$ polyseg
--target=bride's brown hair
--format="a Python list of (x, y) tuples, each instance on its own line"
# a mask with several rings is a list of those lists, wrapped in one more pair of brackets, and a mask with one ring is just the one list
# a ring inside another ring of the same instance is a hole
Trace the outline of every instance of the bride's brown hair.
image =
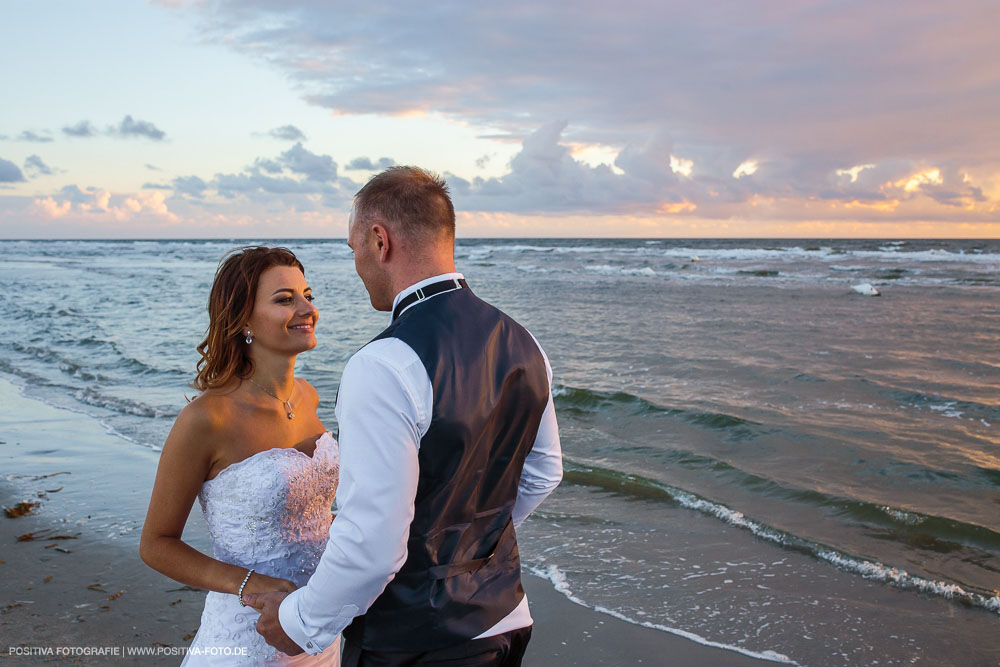
[(205, 338), (197, 348), (201, 356), (196, 368), (197, 374), (192, 385), (200, 391), (226, 386), (233, 378), (246, 379), (253, 374), (253, 363), (248, 354), (245, 326), (253, 311), (255, 297), (261, 274), (273, 266), (293, 266), (305, 273), (303, 265), (289, 249), (281, 247), (248, 246), (231, 250), (220, 262), (209, 297), (209, 323)]

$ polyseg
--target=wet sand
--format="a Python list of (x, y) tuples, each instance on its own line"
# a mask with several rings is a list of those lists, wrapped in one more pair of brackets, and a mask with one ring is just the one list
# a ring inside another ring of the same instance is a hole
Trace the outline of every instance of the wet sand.
[[(185, 588), (146, 567), (138, 557), (138, 537), (158, 454), (108, 433), (96, 420), (24, 397), (12, 384), (0, 379), (0, 506), (13, 507), (23, 501), (39, 504), (30, 513), (14, 518), (0, 517), (0, 663), (112, 664), (177, 665), (198, 626), (205, 593)], [(630, 624), (571, 602), (544, 579), (525, 574), (525, 584), (536, 625), (525, 661), (526, 667), (551, 667), (555, 665), (759, 665), (767, 663), (731, 651), (708, 647), (662, 631)], [(200, 517), (194, 512), (184, 537), (200, 548), (207, 545)]]

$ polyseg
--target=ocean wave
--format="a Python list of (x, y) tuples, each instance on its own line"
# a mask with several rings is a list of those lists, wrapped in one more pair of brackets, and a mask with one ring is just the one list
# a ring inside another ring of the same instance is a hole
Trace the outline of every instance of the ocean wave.
[(976, 401), (907, 389), (888, 384), (875, 380), (862, 379), (861, 383), (873, 386), (881, 394), (901, 405), (918, 409), (926, 409), (940, 414), (944, 417), (976, 421), (983, 419), (989, 422), (1000, 421), (1000, 406), (987, 404)]
[(758, 277), (776, 277), (782, 274), (780, 271), (772, 269), (742, 269), (736, 271), (737, 274), (744, 275), (748, 275)]
[(713, 248), (673, 247), (660, 250), (661, 256), (690, 258), (698, 257), (700, 261), (741, 260), (787, 260), (791, 258), (814, 260), (818, 259), (842, 262), (845, 258), (855, 258), (871, 260), (883, 260), (896, 264), (900, 262), (928, 263), (943, 262), (965, 262), (979, 264), (1000, 262), (1000, 253), (973, 253), (957, 252), (944, 249), (911, 250), (901, 249), (870, 250), (853, 248), (815, 247), (787, 246), (785, 247), (753, 248)]
[(857, 573), (865, 578), (884, 582), (905, 589), (910, 589), (983, 608), (1000, 614), (1000, 594), (986, 595), (969, 591), (957, 584), (934, 580), (909, 574), (906, 570), (867, 560), (849, 556), (833, 550), (824, 550), (815, 554), (820, 558), (833, 564), (843, 570)]
[[(898, 568), (851, 554), (830, 545), (804, 538), (747, 516), (742, 512), (682, 489), (648, 478), (566, 459), (564, 476), (567, 483), (593, 486), (643, 499), (669, 502), (719, 519), (730, 525), (747, 530), (759, 538), (830, 563), (842, 569), (898, 586), (936, 595), (1000, 613), (1000, 593), (976, 590), (955, 582), (938, 581), (910, 574)], [(923, 531), (947, 529), (947, 525), (957, 526), (965, 537), (975, 535), (992, 546), (1000, 543), (1000, 535), (983, 527), (922, 515), (912, 512), (902, 515), (894, 508), (881, 507), (859, 501), (841, 501), (842, 504), (855, 508), (864, 508), (863, 515), (870, 518), (873, 510), (885, 520), (900, 526), (909, 526), (914, 518), (922, 519), (917, 523)], [(798, 491), (804, 499), (812, 496), (825, 498), (820, 503), (827, 504), (830, 499), (815, 491)]]
[[(987, 550), (1000, 550), (1000, 532), (979, 524), (920, 512), (911, 508), (901, 508), (864, 500), (839, 496), (815, 490), (789, 486), (772, 479), (744, 471), (727, 462), (705, 455), (678, 449), (667, 450), (643, 447), (640, 453), (644, 460), (661, 459), (667, 466), (695, 470), (709, 470), (760, 496), (828, 510), (841, 517), (847, 517), (871, 528), (880, 527), (908, 544), (937, 551), (951, 551), (965, 547)], [(656, 500), (676, 501), (675, 489), (654, 480), (590, 463), (581, 463), (567, 459), (568, 480), (603, 488), (635, 497)]]
[(641, 276), (646, 277), (654, 277), (658, 274), (652, 268), (648, 267), (636, 268), (620, 267), (608, 265), (593, 265), (591, 266), (584, 266), (585, 270), (605, 275)]
[(152, 406), (140, 401), (108, 395), (97, 391), (91, 388), (78, 389), (74, 394), (75, 398), (85, 404), (110, 410), (121, 414), (158, 419), (163, 418), (175, 418), (178, 413), (172, 409)]
[(673, 634), (695, 642), (702, 645), (736, 652), (754, 658), (775, 662), (794, 665), (799, 664), (782, 654), (768, 650), (758, 652), (736, 646), (713, 641), (699, 635), (684, 630), (633, 618), (619, 611), (599, 605), (590, 604), (572, 592), (567, 577), (557, 566), (550, 564), (544, 567), (533, 566), (529, 563), (524, 563), (526, 569), (533, 574), (549, 581), (556, 591), (560, 593), (573, 603), (613, 617), (628, 623)]
[(605, 392), (557, 384), (553, 388), (553, 394), (559, 410), (577, 413), (597, 413), (615, 410), (625, 410), (631, 415), (657, 415), (679, 419), (690, 424), (704, 428), (729, 431), (729, 435), (736, 439), (752, 438), (762, 433), (762, 424), (727, 414), (661, 406), (641, 397), (624, 392)]

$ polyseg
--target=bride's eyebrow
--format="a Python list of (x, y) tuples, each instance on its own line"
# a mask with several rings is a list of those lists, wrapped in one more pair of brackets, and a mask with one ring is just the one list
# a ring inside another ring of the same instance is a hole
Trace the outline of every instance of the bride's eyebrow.
[[(288, 292), (294, 294), (294, 289), (285, 287), (287, 288), (280, 288), (271, 295), (274, 296), (282, 292)], [(303, 293), (310, 292), (313, 290), (310, 286), (306, 286), (303, 290)]]

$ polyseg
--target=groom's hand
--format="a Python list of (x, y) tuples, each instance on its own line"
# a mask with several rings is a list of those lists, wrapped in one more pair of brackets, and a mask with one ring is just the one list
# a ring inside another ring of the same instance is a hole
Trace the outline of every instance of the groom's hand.
[(257, 632), (263, 637), (268, 644), (287, 655), (292, 656), (304, 653), (303, 649), (287, 636), (279, 622), (278, 611), (280, 604), (289, 593), (278, 591), (263, 593), (244, 593), (243, 598), (244, 602), (261, 613), (256, 626)]

